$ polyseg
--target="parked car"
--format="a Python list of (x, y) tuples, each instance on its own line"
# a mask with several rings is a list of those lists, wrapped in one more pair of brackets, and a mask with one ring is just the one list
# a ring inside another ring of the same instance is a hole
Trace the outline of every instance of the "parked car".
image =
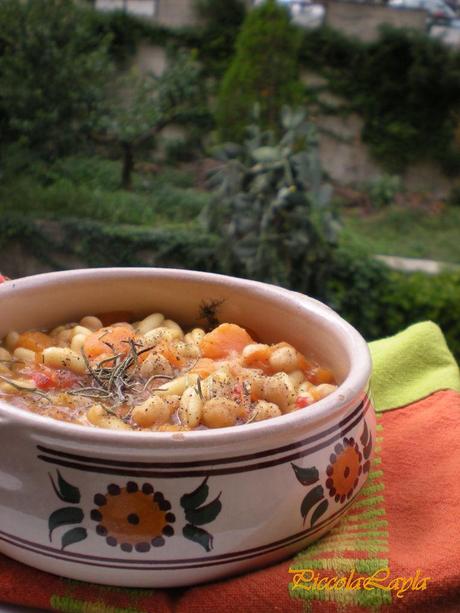
[(294, 22), (303, 27), (312, 28), (318, 27), (323, 23), (325, 15), (325, 7), (321, 4), (315, 4), (311, 2), (307, 2), (302, 0), (292, 0), (289, 4), (291, 14)]
[[(305, 28), (315, 28), (321, 26), (324, 20), (325, 14), (325, 8), (323, 4), (316, 3), (310, 0), (277, 0), (282, 4), (286, 5), (290, 12), (293, 22)], [(253, 4), (256, 5), (260, 4), (265, 0), (254, 0)]]
[(389, 0), (388, 6), (399, 9), (417, 9), (424, 10), (428, 13), (432, 20), (448, 20), (456, 18), (456, 12), (443, 0)]

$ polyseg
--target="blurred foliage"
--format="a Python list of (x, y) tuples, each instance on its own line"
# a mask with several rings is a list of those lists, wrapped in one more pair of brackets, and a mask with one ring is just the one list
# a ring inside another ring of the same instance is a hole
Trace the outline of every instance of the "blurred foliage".
[(0, 3), (0, 126), (3, 142), (16, 141), (39, 150), (44, 157), (52, 158), (76, 147), (87, 134), (103, 96), (103, 84), (110, 75), (111, 68), (107, 51), (109, 43), (108, 37), (95, 38), (88, 25), (85, 11), (81, 11), (69, 0), (5, 0)]
[(192, 180), (190, 176), (173, 169), (166, 170), (158, 175), (147, 176), (135, 173), (133, 177), (133, 193), (119, 190), (119, 166), (117, 162), (94, 157), (80, 157), (62, 158), (51, 165), (34, 166), (35, 170), (19, 178), (15, 172), (16, 164), (11, 169), (8, 165), (4, 170), (0, 186), (0, 208), (3, 214), (10, 212), (20, 214), (29, 224), (34, 219), (60, 219), (77, 216), (82, 220), (95, 220), (113, 224), (131, 224), (149, 226), (181, 223), (185, 226), (193, 224), (196, 217), (209, 200), (209, 195), (190, 188)]
[(215, 196), (201, 216), (205, 229), (222, 237), (222, 243), (219, 250), (222, 268), (228, 273), (266, 281), (303, 291), (317, 292), (325, 276), (336, 244), (339, 225), (331, 206), (331, 187), (324, 183), (317, 150), (316, 134), (312, 125), (307, 119), (303, 110), (292, 110), (285, 106), (282, 113), (283, 134), (278, 140), (271, 131), (263, 131), (257, 123), (247, 128), (247, 138), (243, 145), (228, 142), (217, 150), (216, 157), (223, 163), (212, 172), (209, 182)]
[(111, 85), (112, 96), (107, 96), (106, 113), (101, 113), (95, 125), (96, 136), (101, 143), (114, 144), (119, 148), (123, 162), (121, 184), (124, 189), (131, 189), (136, 152), (147, 145), (151, 150), (155, 145), (155, 139), (161, 130), (171, 124), (203, 123), (209, 127), (210, 116), (207, 108), (206, 91), (200, 80), (200, 67), (186, 51), (179, 51), (169, 59), (167, 67), (161, 75), (132, 73), (122, 76), (115, 85)]
[(195, 0), (195, 10), (204, 25), (198, 29), (200, 41), (195, 42), (199, 60), (204, 64), (207, 73), (219, 77), (224, 73), (233, 54), (237, 35), (246, 15), (246, 4), (241, 0)]
[(328, 279), (321, 297), (362, 333), (367, 340), (371, 340), (395, 334), (409, 325), (420, 321), (431, 320), (435, 322), (442, 328), (450, 348), (460, 360), (460, 321), (458, 317), (458, 304), (460, 304), (460, 271), (447, 271), (437, 275), (429, 275), (422, 273), (403, 273), (390, 270), (383, 264), (368, 256), (359, 248), (352, 248), (340, 248), (335, 254), (334, 263), (334, 274)]
[(244, 19), (246, 7), (242, 0), (196, 0), (194, 8), (200, 20), (197, 25), (171, 28), (119, 11), (104, 12), (90, 10), (88, 17), (90, 27), (97, 37), (110, 36), (109, 52), (114, 61), (120, 65), (124, 64), (135, 52), (139, 42), (177, 49), (184, 48), (195, 51), (198, 59), (202, 64), (206, 75), (220, 77), (227, 67), (233, 52), (235, 40), (239, 29)]
[(401, 178), (396, 175), (383, 174), (382, 176), (368, 181), (364, 186), (369, 196), (371, 204), (374, 209), (380, 209), (388, 206), (394, 203), (396, 195), (403, 190), (403, 184)]
[(216, 238), (211, 235), (204, 235), (199, 228), (177, 225), (163, 226), (154, 228), (108, 224), (86, 219), (68, 218), (55, 222), (28, 219), (11, 212), (2, 218), (2, 233), (0, 237), (0, 249), (6, 250), (9, 244), (20, 245), (23, 250), (37, 260), (55, 270), (60, 270), (75, 267), (76, 263), (80, 266), (151, 266), (185, 268), (200, 270), (216, 270), (215, 252)]
[(320, 72), (329, 80), (329, 88), (346, 99), (352, 109), (361, 114), (364, 120), (363, 139), (370, 147), (372, 152), (390, 172), (402, 172), (409, 163), (422, 159), (434, 159), (441, 163), (446, 172), (455, 173), (460, 167), (460, 151), (455, 146), (453, 137), (456, 112), (460, 106), (460, 54), (438, 40), (429, 37), (424, 33), (401, 29), (383, 28), (379, 39), (370, 43), (359, 42), (324, 26), (318, 30), (305, 31), (300, 52), (301, 64), (311, 70)]
[(216, 121), (221, 139), (241, 142), (244, 138), (245, 127), (250, 121), (254, 104), (259, 104), (259, 120), (263, 128), (268, 128), (278, 132), (280, 128), (279, 119), (282, 106), (293, 104), (300, 101), (302, 88), (298, 79), (298, 63), (297, 59), (300, 42), (300, 30), (291, 24), (288, 9), (280, 5), (274, 0), (267, 0), (262, 4), (251, 10), (244, 21), (236, 42), (236, 51), (230, 65), (221, 82), (216, 111)]
[(348, 246), (360, 245), (370, 255), (376, 254), (394, 255), (397, 249), (397, 255), (403, 257), (423, 258), (456, 263), (460, 263), (460, 243), (458, 239), (460, 223), (460, 208), (453, 206), (445, 206), (438, 212), (433, 212), (429, 208), (415, 207), (406, 204), (390, 205), (371, 213), (364, 213), (358, 210), (344, 210), (342, 218), (344, 226), (341, 236), (341, 243)]

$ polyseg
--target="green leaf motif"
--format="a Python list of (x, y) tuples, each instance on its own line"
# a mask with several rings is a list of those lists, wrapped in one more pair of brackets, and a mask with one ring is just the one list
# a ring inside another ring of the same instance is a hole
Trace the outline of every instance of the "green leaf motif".
[(314, 525), (318, 520), (326, 511), (329, 505), (328, 500), (325, 499), (317, 506), (312, 515), (311, 520), (311, 527), (315, 526)]
[(213, 548), (213, 536), (205, 530), (196, 526), (190, 524), (186, 524), (183, 529), (183, 536), (188, 539), (200, 545), (209, 553)]
[(55, 529), (61, 526), (66, 525), (81, 523), (84, 517), (84, 514), (81, 508), (75, 507), (64, 507), (53, 512), (50, 516), (48, 521), (49, 531), (49, 536), (50, 542), (52, 539), (52, 534)]
[(57, 496), (63, 501), (72, 504), (78, 504), (81, 498), (79, 489), (66, 481), (62, 476), (59, 470), (57, 470), (58, 481), (56, 487), (53, 477), (49, 474), (50, 479), (54, 490)]
[(77, 527), (72, 529), (68, 531), (62, 536), (61, 543), (61, 550), (65, 549), (69, 545), (77, 543), (83, 540), (87, 537), (87, 530), (81, 527)]
[(303, 485), (311, 485), (319, 480), (319, 474), (318, 470), (314, 467), (307, 468), (303, 468), (295, 465), (296, 464), (291, 463), (291, 465), (299, 482)]
[(306, 518), (309, 512), (313, 507), (317, 503), (322, 499), (324, 494), (322, 485), (318, 485), (308, 492), (304, 498), (301, 505), (301, 514), (303, 518), (303, 522), (305, 525)]
[(180, 504), (185, 511), (197, 509), (201, 505), (205, 502), (207, 497), (209, 493), (209, 488), (207, 484), (208, 478), (207, 476), (199, 487), (190, 493), (183, 495), (180, 500)]
[(222, 493), (220, 492), (216, 499), (204, 506), (200, 507), (196, 509), (186, 509), (185, 514), (186, 520), (192, 524), (197, 525), (201, 525), (209, 523), (216, 519), (222, 508), (222, 504), (219, 499)]

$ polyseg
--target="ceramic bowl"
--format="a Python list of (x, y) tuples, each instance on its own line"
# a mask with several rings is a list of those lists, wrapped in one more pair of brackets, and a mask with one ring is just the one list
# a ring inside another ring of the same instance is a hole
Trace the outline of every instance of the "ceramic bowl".
[(90, 269), (46, 274), (6, 282), (0, 286), (0, 336), (13, 329), (47, 328), (91, 314), (111, 310), (131, 310), (139, 317), (158, 310), (185, 325), (193, 325), (203, 301), (221, 301), (217, 317), (253, 329), (264, 342), (287, 341), (333, 370), (340, 384), (334, 393), (310, 407), (266, 421), (216, 430), (153, 433), (113, 431), (75, 425), (39, 416), (0, 402), (0, 552), (34, 567), (74, 579), (121, 586), (164, 587), (190, 585), (235, 574), (288, 557), (329, 531), (345, 514), (366, 480), (375, 441), (375, 416), (366, 393), (371, 367), (367, 346), (359, 333), (329, 308), (312, 299), (273, 286), (212, 274), (166, 269)]

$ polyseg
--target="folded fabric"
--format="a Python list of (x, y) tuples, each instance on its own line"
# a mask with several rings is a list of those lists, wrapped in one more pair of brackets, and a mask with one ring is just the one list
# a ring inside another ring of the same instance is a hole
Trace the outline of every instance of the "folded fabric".
[[(164, 590), (127, 589), (86, 584), (47, 574), (0, 556), (0, 601), (24, 604), (33, 608), (66, 612), (105, 613), (215, 613), (260, 613), (302, 611), (338, 611), (342, 613), (403, 611), (447, 613), (459, 610), (460, 580), (460, 539), (457, 523), (460, 482), (458, 478), (460, 427), (460, 374), (438, 327), (430, 322), (415, 325), (391, 338), (370, 344), (375, 367), (372, 385), (372, 394), (378, 410), (377, 446), (368, 481), (348, 513), (331, 532), (290, 560), (239, 577), (186, 589)], [(323, 579), (334, 585), (340, 579), (348, 583), (348, 589), (325, 589)], [(307, 585), (298, 579), (313, 574), (318, 578)]]
[(459, 369), (448, 347), (439, 326), (432, 322), (421, 322), (413, 325), (396, 335), (370, 343), (370, 348), (373, 361), (372, 396), (377, 412), (400, 407), (422, 398), (438, 390), (449, 389), (460, 391), (460, 382)]

